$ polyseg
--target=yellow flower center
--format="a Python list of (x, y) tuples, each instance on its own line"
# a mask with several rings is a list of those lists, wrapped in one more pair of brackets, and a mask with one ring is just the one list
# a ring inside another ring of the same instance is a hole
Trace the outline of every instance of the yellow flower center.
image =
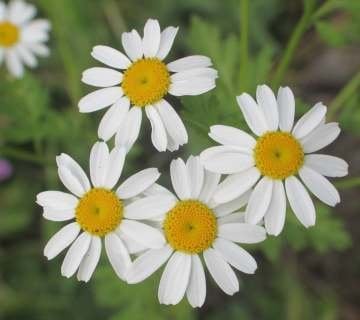
[(304, 153), (300, 144), (290, 133), (275, 131), (273, 132), (268, 132), (261, 136), (257, 141), (254, 151), (255, 162), (256, 166), (264, 176), (267, 176), (273, 179), (284, 179), (297, 173), (303, 164), (304, 160)]
[(78, 222), (82, 229), (96, 236), (103, 236), (110, 232), (115, 230), (120, 223), (123, 217), (123, 204), (113, 191), (102, 188), (94, 188), (89, 191), (80, 199), (76, 209), (76, 221)]
[(18, 42), (19, 36), (19, 30), (17, 26), (9, 22), (5, 21), (6, 22), (0, 22), (0, 46), (7, 47), (13, 46), (14, 44)]
[(193, 254), (202, 252), (211, 246), (217, 235), (217, 220), (212, 210), (202, 203), (196, 200), (187, 200), (183, 201), (179, 201), (174, 208), (168, 212), (163, 225), (165, 235), (169, 244), (176, 250)]
[(165, 64), (157, 58), (145, 58), (136, 61), (125, 71), (121, 85), (125, 95), (129, 98), (133, 105), (141, 107), (158, 102), (160, 100), (167, 94), (170, 84), (170, 74)]

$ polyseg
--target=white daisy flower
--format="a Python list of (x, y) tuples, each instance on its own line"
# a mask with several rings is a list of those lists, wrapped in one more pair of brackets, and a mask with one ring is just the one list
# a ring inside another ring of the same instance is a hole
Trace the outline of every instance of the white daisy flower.
[(33, 68), (37, 66), (37, 60), (36, 55), (43, 57), (49, 55), (49, 48), (43, 43), (48, 40), (49, 36), (50, 24), (48, 20), (42, 19), (33, 19), (36, 14), (36, 9), (33, 5), (28, 4), (21, 0), (11, 0), (7, 6), (0, 0), (0, 64), (4, 61), (10, 73), (17, 78), (22, 77), (24, 72), (24, 65)]
[(279, 235), (284, 226), (286, 209), (286, 196), (291, 208), (300, 222), (306, 227), (313, 226), (316, 218), (314, 205), (306, 189), (296, 176), (299, 175), (304, 184), (319, 200), (331, 206), (335, 206), (341, 200), (338, 191), (324, 176), (333, 177), (341, 177), (348, 174), (348, 164), (340, 158), (322, 154), (309, 154), (318, 151), (325, 147), (335, 140), (340, 133), (340, 129), (337, 123), (325, 123), (325, 116), (327, 109), (322, 103), (318, 103), (300, 118), (294, 126), (295, 102), (292, 91), (287, 87), (279, 89), (277, 99), (270, 88), (265, 85), (257, 86), (256, 96), (257, 102), (247, 93), (238, 96), (237, 100), (248, 126), (257, 137), (253, 137), (241, 130), (230, 126), (216, 125), (211, 128), (209, 135), (213, 140), (223, 145), (209, 148), (201, 153), (201, 161), (208, 170), (229, 175), (219, 186), (214, 196), (215, 201), (225, 202), (237, 197), (256, 185), (250, 197), (246, 210), (246, 222), (256, 224), (264, 218), (265, 227), (268, 233), (274, 235)]
[[(77, 278), (81, 281), (89, 281), (95, 269), (100, 257), (102, 244), (100, 239), (104, 238), (105, 248), (109, 260), (116, 274), (123, 279), (131, 263), (129, 253), (133, 253), (131, 247), (141, 246), (154, 249), (163, 247), (165, 241), (164, 237), (160, 231), (139, 221), (131, 208), (137, 202), (135, 197), (154, 184), (160, 175), (156, 168), (145, 169), (131, 176), (121, 184), (117, 189), (113, 190), (119, 179), (123, 168), (126, 153), (125, 148), (117, 147), (110, 152), (105, 142), (96, 142), (92, 148), (89, 161), (91, 182), (79, 164), (68, 155), (62, 153), (57, 159), (58, 173), (61, 181), (71, 194), (59, 191), (47, 191), (37, 194), (37, 203), (43, 207), (43, 217), (52, 221), (61, 221), (76, 220), (66, 225), (51, 238), (45, 247), (44, 254), (49, 260), (55, 257), (71, 244), (62, 264), (61, 272), (64, 277), (71, 277), (77, 270)], [(163, 207), (167, 208), (174, 202), (171, 196), (160, 194), (145, 198), (142, 202), (157, 201), (159, 215)], [(147, 207), (140, 208), (146, 213)]]
[[(182, 58), (167, 64), (163, 61), (169, 53), (178, 30), (179, 29), (171, 26), (166, 28), (161, 32), (158, 20), (149, 19), (145, 24), (143, 39), (136, 30), (122, 34), (122, 44), (126, 55), (117, 50), (107, 46), (95, 46), (91, 54), (96, 59), (109, 67), (96, 67), (85, 70), (82, 77), (82, 81), (89, 85), (102, 88), (91, 93), (82, 98), (79, 103), (80, 112), (91, 112), (111, 106), (104, 115), (99, 125), (98, 132), (99, 138), (107, 141), (117, 132), (116, 143), (122, 143), (122, 134), (130, 129), (137, 138), (139, 133), (142, 117), (142, 107), (150, 121), (152, 128), (151, 138), (154, 146), (158, 151), (175, 150), (188, 141), (187, 132), (182, 121), (172, 106), (164, 99), (167, 94), (178, 96), (202, 94), (214, 88), (217, 71), (211, 67), (212, 63), (208, 57), (198, 55)], [(121, 69), (121, 72), (113, 69)]]
[(218, 205), (214, 201), (213, 196), (220, 179), (220, 174), (208, 172), (200, 163), (200, 158), (191, 156), (186, 164), (180, 159), (172, 160), (170, 168), (172, 184), (177, 196), (173, 195), (170, 191), (159, 190), (157, 185), (155, 192), (171, 195), (174, 201), (173, 206), (167, 211), (163, 211), (163, 215), (155, 215), (154, 211), (159, 212), (157, 203), (147, 212), (136, 209), (138, 219), (156, 219), (160, 224), (166, 239), (166, 243), (162, 248), (148, 250), (135, 259), (126, 277), (128, 283), (138, 283), (147, 278), (168, 261), (161, 278), (158, 293), (160, 304), (178, 304), (185, 294), (190, 304), (194, 307), (199, 307), (203, 305), (206, 295), (206, 283), (204, 269), (200, 258), (202, 254), (206, 266), (214, 280), (225, 293), (232, 295), (239, 290), (239, 283), (236, 275), (231, 266), (245, 273), (253, 274), (257, 268), (257, 263), (250, 254), (234, 243), (257, 243), (264, 240), (266, 236), (265, 229), (260, 226), (244, 223), (242, 219), (243, 213), (238, 210), (247, 203), (249, 192), (231, 201)]

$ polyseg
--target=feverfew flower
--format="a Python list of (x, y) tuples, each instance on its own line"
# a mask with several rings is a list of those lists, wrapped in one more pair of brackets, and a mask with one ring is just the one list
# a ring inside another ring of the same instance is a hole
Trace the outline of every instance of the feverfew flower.
[(335, 140), (340, 133), (340, 129), (337, 123), (325, 123), (325, 117), (327, 109), (322, 103), (318, 103), (300, 118), (294, 126), (295, 102), (292, 91), (287, 87), (279, 89), (277, 99), (270, 88), (265, 85), (257, 86), (256, 94), (257, 102), (247, 93), (238, 96), (237, 100), (246, 121), (256, 138), (239, 129), (233, 127), (218, 125), (211, 127), (209, 135), (213, 140), (223, 145), (210, 148), (202, 152), (201, 156), (202, 162), (208, 170), (219, 173), (230, 174), (220, 185), (214, 197), (215, 201), (222, 202), (229, 201), (241, 195), (255, 185), (246, 208), (246, 222), (256, 224), (264, 218), (265, 228), (269, 234), (278, 235), (282, 230), (285, 222), (286, 202), (287, 197), (291, 208), (301, 223), (306, 227), (314, 226), (316, 217), (314, 205), (306, 189), (297, 177), (299, 176), (308, 189), (320, 200), (326, 204), (334, 206), (341, 201), (338, 191), (324, 176), (333, 177), (341, 177), (348, 174), (348, 164), (340, 158), (323, 154), (310, 154), (320, 150)]
[(0, 0), (0, 64), (4, 61), (10, 73), (14, 76), (18, 78), (22, 77), (24, 72), (24, 65), (33, 68), (37, 66), (37, 62), (36, 55), (43, 57), (49, 55), (49, 48), (44, 44), (48, 39), (48, 33), (50, 29), (50, 24), (48, 20), (42, 19), (33, 19), (36, 14), (36, 9), (33, 5), (28, 4), (21, 0), (11, 0), (7, 6)]
[[(102, 88), (91, 93), (81, 99), (79, 103), (80, 112), (93, 112), (111, 106), (104, 115), (99, 125), (98, 134), (99, 138), (107, 141), (116, 133), (116, 144), (121, 144), (124, 132), (132, 131), (137, 138), (140, 128), (143, 108), (150, 121), (152, 128), (151, 138), (154, 146), (158, 151), (175, 150), (188, 141), (187, 132), (182, 121), (174, 109), (165, 99), (166, 94), (177, 96), (202, 94), (214, 88), (217, 71), (212, 68), (211, 60), (207, 57), (198, 55), (185, 57), (167, 64), (163, 61), (169, 53), (178, 30), (179, 29), (171, 26), (166, 28), (161, 32), (158, 20), (149, 19), (145, 24), (143, 39), (136, 30), (122, 34), (122, 44), (126, 55), (117, 50), (107, 46), (95, 46), (91, 54), (96, 59), (109, 67), (97, 67), (86, 70), (83, 74), (82, 81), (87, 84)], [(121, 69), (121, 72), (113, 69)]]
[(249, 224), (243, 222), (243, 213), (238, 210), (247, 203), (249, 192), (233, 200), (220, 205), (215, 203), (213, 196), (220, 179), (220, 174), (210, 172), (204, 169), (199, 158), (190, 156), (186, 164), (180, 159), (173, 160), (170, 167), (172, 184), (177, 197), (167, 190), (156, 185), (147, 190), (146, 193), (160, 193), (171, 196), (173, 200), (173, 205), (159, 216), (159, 204), (154, 203), (152, 207), (148, 206), (148, 212), (136, 210), (138, 219), (156, 220), (166, 239), (166, 243), (161, 248), (148, 250), (135, 259), (126, 276), (128, 283), (137, 283), (147, 278), (168, 261), (166, 265), (159, 284), (158, 297), (161, 304), (176, 304), (180, 302), (185, 294), (190, 304), (194, 307), (199, 307), (203, 305), (206, 295), (206, 283), (204, 269), (200, 256), (203, 256), (206, 266), (215, 282), (225, 293), (232, 295), (239, 290), (239, 283), (233, 267), (245, 273), (252, 274), (257, 268), (257, 263), (250, 254), (234, 243), (256, 243), (264, 240), (266, 236), (265, 229), (260, 226)]
[[(91, 184), (86, 174), (76, 161), (66, 154), (62, 154), (56, 158), (60, 180), (72, 194), (59, 191), (47, 191), (37, 194), (37, 203), (43, 207), (43, 217), (52, 221), (62, 221), (75, 220), (60, 229), (49, 241), (45, 247), (44, 254), (49, 260), (55, 257), (71, 244), (62, 263), (61, 272), (64, 277), (71, 277), (77, 270), (77, 279), (83, 281), (89, 281), (99, 261), (103, 238), (108, 258), (116, 274), (123, 280), (131, 262), (129, 254), (139, 246), (147, 248), (162, 248), (165, 242), (164, 237), (160, 231), (137, 220), (131, 211), (132, 201), (146, 189), (153, 185), (160, 175), (157, 169), (151, 168), (143, 170), (131, 176), (123, 182), (114, 190), (122, 171), (126, 155), (125, 148), (121, 147), (114, 148), (110, 153), (105, 142), (96, 142), (93, 147), (89, 156)], [(161, 195), (153, 195), (150, 200), (166, 205), (166, 201), (171, 206), (172, 198)]]

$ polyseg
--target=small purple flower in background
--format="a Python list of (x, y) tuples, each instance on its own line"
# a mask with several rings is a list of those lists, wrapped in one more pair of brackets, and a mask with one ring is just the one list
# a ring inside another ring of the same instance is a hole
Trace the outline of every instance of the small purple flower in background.
[(0, 157), (0, 182), (2, 182), (9, 178), (12, 175), (13, 171), (13, 167), (9, 161), (4, 159), (1, 159)]

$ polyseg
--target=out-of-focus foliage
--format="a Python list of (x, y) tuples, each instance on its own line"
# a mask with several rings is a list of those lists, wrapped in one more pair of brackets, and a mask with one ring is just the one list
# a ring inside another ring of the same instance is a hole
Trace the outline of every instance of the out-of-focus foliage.
[[(184, 98), (174, 103), (180, 111), (190, 135), (189, 144), (180, 152), (196, 154), (213, 143), (206, 134), (212, 124), (227, 124), (247, 129), (234, 97), (244, 91), (254, 93), (257, 84), (266, 83), (270, 85), (287, 50), (287, 44), (302, 14), (302, 1), (259, 0), (249, 1), (248, 16), (242, 11), (242, 0), (217, 1), (185, 0), (168, 1), (98, 0), (63, 0), (59, 1), (37, 0), (39, 15), (50, 19), (53, 28), (51, 35), (51, 57), (41, 60), (39, 69), (27, 72), (25, 79), (13, 81), (2, 67), (0, 75), (0, 156), (12, 160), (15, 170), (13, 177), (0, 186), (0, 319), (8, 320), (77, 319), (138, 320), (179, 319), (305, 319), (330, 320), (344, 317), (341, 298), (333, 283), (328, 283), (324, 270), (341, 256), (340, 251), (352, 250), (352, 240), (347, 227), (352, 225), (338, 210), (317, 205), (317, 225), (307, 230), (288, 212), (285, 230), (279, 238), (271, 237), (261, 245), (248, 247), (256, 256), (259, 267), (255, 276), (241, 275), (242, 283), (240, 293), (232, 297), (225, 296), (209, 279), (207, 302), (202, 310), (194, 310), (184, 301), (176, 307), (168, 307), (157, 304), (157, 290), (160, 273), (138, 285), (127, 285), (117, 279), (104, 257), (90, 283), (86, 284), (60, 277), (60, 266), (63, 255), (48, 263), (41, 253), (46, 241), (61, 225), (43, 220), (39, 209), (34, 202), (36, 193), (42, 190), (60, 188), (55, 165), (55, 156), (61, 152), (69, 153), (86, 168), (90, 147), (97, 137), (96, 132), (101, 112), (95, 115), (80, 114), (77, 109), (78, 100), (90, 89), (80, 83), (81, 72), (88, 67), (100, 65), (89, 56), (92, 46), (102, 43), (121, 49), (121, 33), (132, 28), (141, 28), (148, 17), (158, 18), (163, 26), (176, 24), (181, 28), (168, 61), (190, 54), (203, 54), (211, 57), (220, 74), (216, 90), (201, 96)], [(305, 30), (308, 44), (339, 48), (356, 47), (359, 43), (360, 8), (357, 0), (337, 0), (321, 1), (305, 0), (312, 9)], [(333, 115), (346, 133), (340, 138), (349, 142), (359, 140), (360, 114), (358, 88), (353, 81), (346, 91), (334, 87), (330, 101), (336, 96), (333, 105), (337, 112)], [(160, 181), (168, 186), (168, 166), (174, 154), (166, 153), (158, 154), (149, 142), (149, 125), (145, 122), (141, 139), (130, 153), (126, 162), (125, 176), (142, 168), (156, 165), (164, 174)], [(303, 68), (306, 53), (300, 44), (295, 50), (282, 83), (293, 87), (297, 92), (297, 84), (302, 82), (296, 74)], [(298, 111), (301, 115), (313, 101), (304, 94), (297, 101)], [(354, 203), (339, 206), (341, 212), (356, 211), (356, 198)], [(249, 22), (248, 35), (241, 27), (246, 16)], [(317, 54), (317, 49), (309, 45), (307, 50), (314, 58)], [(319, 265), (323, 259), (332, 261), (321, 267), (315, 270), (313, 264)], [(354, 270), (359, 270), (360, 261), (356, 260)], [(335, 150), (344, 151), (340, 141)]]

